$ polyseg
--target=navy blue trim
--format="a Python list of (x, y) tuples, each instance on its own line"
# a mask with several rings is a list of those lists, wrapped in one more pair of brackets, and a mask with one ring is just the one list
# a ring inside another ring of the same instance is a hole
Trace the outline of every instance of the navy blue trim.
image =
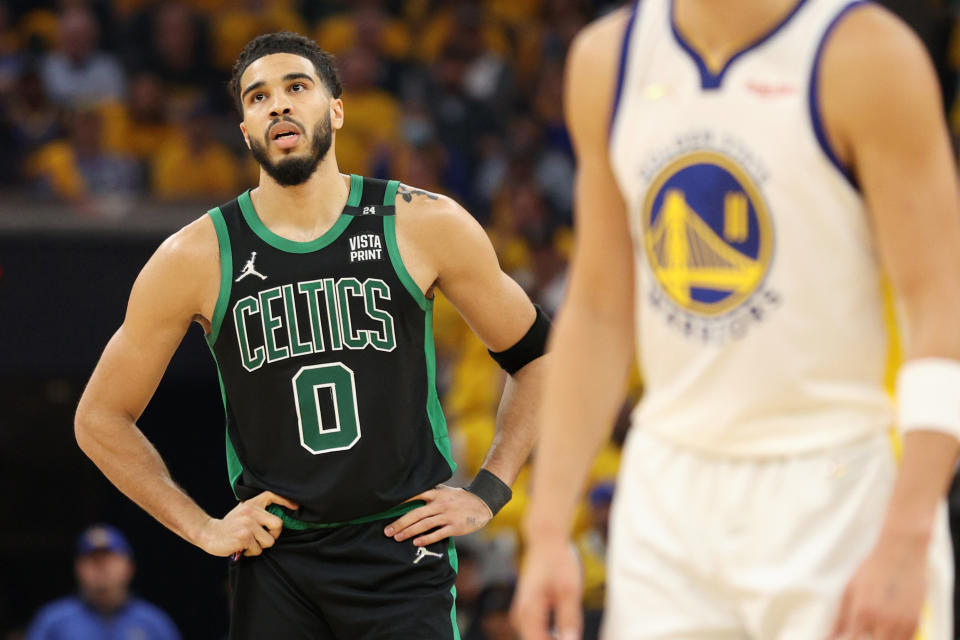
[(609, 122), (608, 135), (612, 134), (613, 128), (615, 121), (622, 92), (628, 57), (629, 44), (640, 0), (634, 0), (631, 10), (630, 16), (626, 25), (621, 46), (621, 51), (619, 59), (617, 82), (615, 94)]
[(763, 44), (783, 28), (805, 4), (807, 0), (798, 0), (792, 10), (774, 27), (760, 38), (739, 51), (727, 60), (721, 70), (715, 74), (711, 71), (699, 54), (684, 38), (677, 28), (675, 17), (675, 0), (670, 0), (669, 15), (671, 30), (676, 41), (690, 56), (697, 66), (701, 77), (701, 87), (705, 90), (716, 89), (720, 87), (725, 74), (732, 64), (741, 56)]
[(867, 3), (863, 0), (854, 0), (839, 11), (826, 28), (817, 47), (812, 66), (808, 89), (808, 104), (811, 122), (817, 142), (827, 157), (836, 168), (847, 180), (854, 189), (860, 191), (854, 175), (848, 167), (844, 166), (830, 144), (821, 118), (819, 96), (819, 84), (818, 80), (820, 64), (825, 45), (830, 35), (839, 22), (848, 12), (857, 7)]

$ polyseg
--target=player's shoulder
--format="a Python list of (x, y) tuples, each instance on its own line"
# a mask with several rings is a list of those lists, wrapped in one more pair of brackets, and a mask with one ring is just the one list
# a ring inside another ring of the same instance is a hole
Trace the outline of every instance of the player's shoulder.
[(473, 220), (472, 216), (455, 200), (448, 196), (401, 183), (398, 187), (395, 200), (395, 210), (399, 223), (415, 227), (422, 232), (441, 232), (448, 231)]
[(428, 256), (433, 264), (446, 265), (472, 259), (475, 251), (485, 251), (490, 244), (490, 240), (483, 228), (473, 216), (453, 198), (407, 185), (400, 184), (395, 201), (398, 232)]
[(155, 258), (170, 266), (179, 269), (195, 269), (211, 262), (215, 267), (219, 262), (219, 246), (216, 229), (210, 215), (204, 214), (167, 237), (156, 251)]
[(564, 98), (567, 121), (576, 147), (582, 152), (586, 146), (599, 149), (605, 145), (610, 115), (613, 111), (617, 85), (620, 77), (619, 70), (622, 55), (625, 50), (628, 24), (636, 7), (628, 6), (616, 10), (594, 21), (582, 29), (573, 40), (566, 60)]
[(621, 50), (627, 25), (636, 9), (636, 2), (631, 2), (626, 5), (610, 12), (592, 21), (577, 33), (571, 44), (570, 51), (571, 58), (585, 58), (595, 61), (601, 61), (611, 59), (616, 60)]
[(926, 63), (929, 59), (922, 41), (912, 28), (893, 12), (877, 3), (867, 2), (852, 6), (840, 16), (824, 47), (824, 71), (844, 75), (848, 81), (872, 81), (886, 77), (901, 70), (908, 71)]
[(864, 3), (854, 6), (840, 16), (824, 45), (819, 79), (824, 110), (827, 120), (836, 122), (843, 132), (842, 138), (859, 137), (893, 126), (911, 126), (906, 119), (916, 117), (916, 109), (927, 109), (926, 101), (938, 97), (936, 74), (925, 46), (912, 29), (891, 11), (874, 3)]

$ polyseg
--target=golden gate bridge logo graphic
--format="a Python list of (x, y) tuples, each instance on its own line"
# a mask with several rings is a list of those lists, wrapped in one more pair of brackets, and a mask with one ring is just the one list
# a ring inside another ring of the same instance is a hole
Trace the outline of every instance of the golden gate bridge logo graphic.
[(644, 204), (643, 216), (646, 253), (655, 278), (668, 296), (683, 309), (707, 316), (722, 315), (737, 307), (759, 288), (769, 267), (772, 248), (772, 231), (767, 209), (753, 181), (730, 158), (715, 152), (696, 152), (682, 156), (666, 167), (652, 183)]

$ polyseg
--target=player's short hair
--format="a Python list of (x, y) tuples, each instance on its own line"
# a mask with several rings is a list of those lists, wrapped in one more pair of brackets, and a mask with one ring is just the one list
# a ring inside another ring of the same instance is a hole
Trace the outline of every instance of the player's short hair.
[(335, 99), (339, 98), (342, 92), (341, 82), (334, 63), (334, 57), (319, 47), (313, 40), (291, 32), (285, 31), (261, 35), (248, 42), (234, 64), (230, 81), (230, 89), (239, 115), (243, 117), (243, 107), (241, 97), (240, 78), (248, 66), (261, 57), (278, 53), (289, 53), (303, 57), (311, 61), (318, 76)]

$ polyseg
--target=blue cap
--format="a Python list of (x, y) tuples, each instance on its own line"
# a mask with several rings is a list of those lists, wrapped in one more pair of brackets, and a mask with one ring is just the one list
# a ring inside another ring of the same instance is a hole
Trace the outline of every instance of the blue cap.
[(614, 491), (614, 484), (609, 482), (603, 482), (595, 485), (589, 490), (589, 501), (591, 505), (595, 507), (612, 503)]
[(104, 524), (96, 524), (84, 531), (77, 540), (76, 547), (76, 555), (80, 556), (99, 551), (107, 551), (132, 556), (132, 549), (126, 538), (120, 530), (110, 525)]

